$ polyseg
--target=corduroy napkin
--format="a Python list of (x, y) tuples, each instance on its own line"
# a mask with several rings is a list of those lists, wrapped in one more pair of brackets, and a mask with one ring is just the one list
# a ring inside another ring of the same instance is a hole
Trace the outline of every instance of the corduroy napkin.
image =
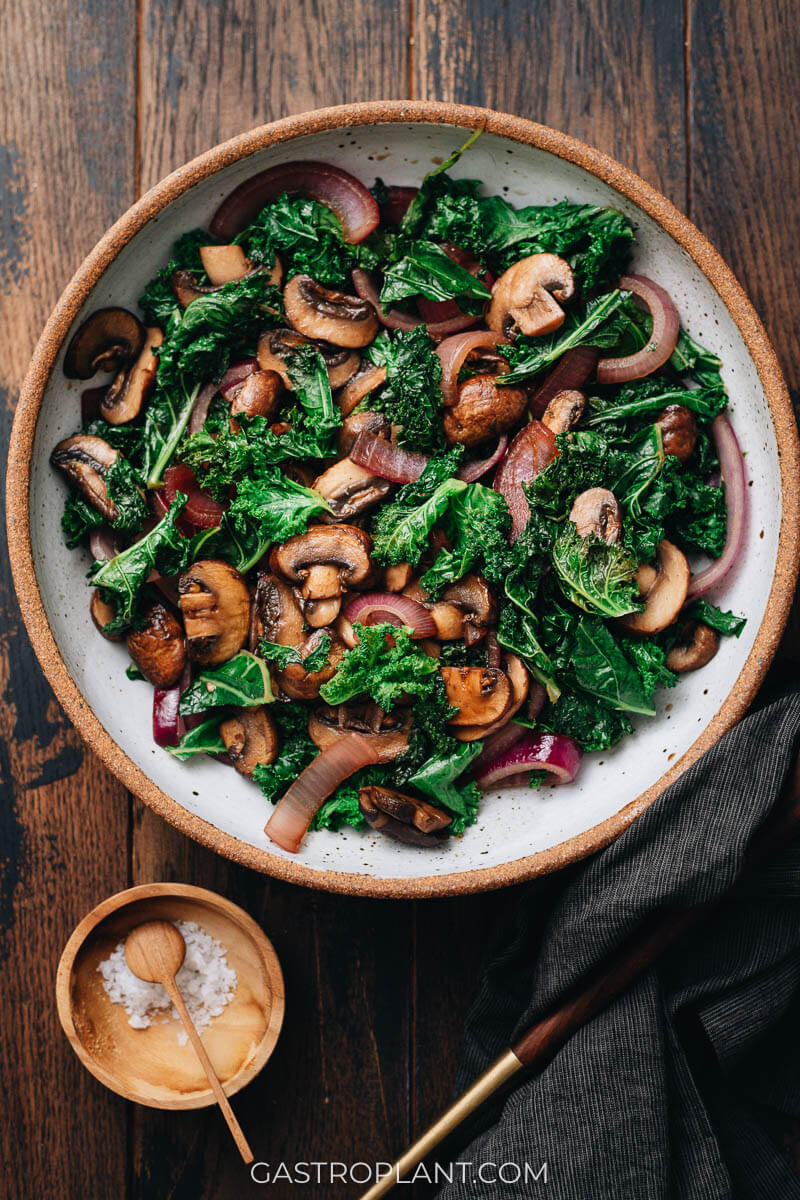
[[(800, 1184), (765, 1127), (769, 1109), (800, 1116), (800, 843), (795, 843), (757, 871), (709, 921), (688, 933), (639, 981), (571, 1039), (542, 1073), (522, 1082), (488, 1118), (496, 1120), (456, 1157), (459, 1162), (532, 1165), (515, 1183), (513, 1167), (502, 1172), (509, 1182), (489, 1184), (458, 1176), (437, 1193), (441, 1200), (546, 1196), (550, 1200), (724, 1200), (800, 1200)], [(614, 844), (584, 863), (520, 890), (514, 922), (499, 935), (467, 1024), (465, 1052), (457, 1087), (459, 1092), (591, 967), (600, 963), (656, 908), (702, 904), (727, 891), (737, 876), (749, 842), (777, 799), (794, 763), (800, 740), (800, 691), (774, 699), (749, 715), (646, 811)]]

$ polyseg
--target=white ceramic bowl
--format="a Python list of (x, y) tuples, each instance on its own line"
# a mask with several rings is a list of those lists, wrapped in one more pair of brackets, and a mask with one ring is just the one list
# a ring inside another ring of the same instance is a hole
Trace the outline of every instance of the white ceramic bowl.
[[(63, 704), (90, 743), (129, 786), (173, 823), (224, 853), (267, 872), (317, 887), (379, 895), (434, 895), (485, 889), (553, 869), (608, 842), (741, 715), (763, 676), (786, 618), (797, 569), (797, 494), (786, 482), (797, 475), (797, 439), (785, 387), (760, 322), (729, 271), (699, 233), (661, 196), (613, 161), (551, 130), (482, 110), (398, 103), (354, 106), (289, 119), (230, 142), (173, 175), (130, 210), (87, 259), (50, 320), (24, 388), (13, 439), (9, 500), (12, 557), (22, 606), (38, 654)], [(78, 427), (80, 383), (66, 381), (61, 366), (69, 331), (97, 307), (115, 303), (134, 309), (144, 284), (167, 259), (172, 242), (182, 231), (206, 224), (222, 198), (254, 172), (285, 160), (312, 159), (334, 162), (370, 184), (377, 173), (388, 183), (412, 185), (463, 141), (464, 126), (486, 123), (486, 131), (452, 173), (480, 179), (518, 205), (569, 200), (618, 206), (638, 227), (634, 268), (661, 283), (675, 299), (685, 329), (723, 359), (733, 425), (746, 455), (749, 509), (744, 548), (736, 566), (712, 599), (748, 617), (741, 639), (725, 639), (713, 662), (657, 696), (658, 713), (612, 751), (585, 756), (576, 783), (556, 789), (502, 791), (485, 795), (478, 824), (440, 850), (420, 851), (371, 833), (312, 834), (296, 857), (283, 853), (266, 839), (262, 829), (270, 810), (256, 786), (210, 758), (182, 765), (152, 743), (150, 685), (126, 680), (127, 650), (101, 640), (90, 622), (85, 576), (89, 555), (65, 550), (59, 524), (65, 488), (47, 462), (51, 448)], [(25, 498), (19, 493), (30, 466), (29, 544)]]

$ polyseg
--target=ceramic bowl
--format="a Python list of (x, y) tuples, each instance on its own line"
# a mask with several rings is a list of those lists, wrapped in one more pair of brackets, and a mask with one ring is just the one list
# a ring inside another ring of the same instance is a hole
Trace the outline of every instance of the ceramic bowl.
[(133, 1028), (123, 1007), (108, 1000), (98, 967), (135, 926), (153, 919), (195, 922), (225, 948), (227, 964), (237, 973), (237, 985), (232, 1000), (201, 1034), (204, 1044), (227, 1096), (233, 1095), (257, 1075), (271, 1056), (281, 1029), (285, 1006), (282, 970), (272, 944), (254, 920), (241, 908), (214, 892), (187, 884), (151, 883), (120, 892), (101, 903), (80, 922), (65, 947), (56, 974), (56, 1001), (62, 1027), (84, 1066), (107, 1087), (130, 1100), (154, 1108), (189, 1109), (209, 1106), (217, 1102), (190, 1042), (180, 1043), (182, 1027), (176, 1017), (154, 1022), (145, 1029)]
[[(79, 269), (48, 322), (22, 391), (13, 434), (9, 475), (9, 531), (13, 567), (22, 609), (36, 652), (61, 703), (91, 746), (129, 788), (180, 830), (234, 859), (287, 880), (336, 891), (387, 896), (431, 896), (483, 890), (530, 878), (570, 862), (608, 843), (738, 719), (753, 697), (776, 647), (790, 606), (798, 566), (798, 441), (787, 390), (761, 322), (729, 269), (701, 234), (665, 198), (624, 167), (568, 136), (515, 117), (459, 106), (417, 102), (378, 102), (329, 109), (279, 121), (225, 143), (177, 171), (142, 198), (103, 238)], [(504, 791), (485, 795), (478, 824), (444, 848), (424, 852), (356, 831), (308, 836), (299, 856), (289, 856), (270, 844), (262, 831), (268, 810), (257, 788), (212, 759), (182, 766), (151, 742), (151, 688), (125, 679), (126, 650), (101, 641), (89, 621), (85, 555), (64, 550), (58, 525), (65, 489), (48, 464), (49, 450), (77, 427), (80, 384), (66, 382), (60, 365), (70, 332), (91, 310), (110, 303), (134, 307), (143, 284), (166, 259), (179, 232), (206, 223), (222, 198), (252, 173), (286, 160), (319, 159), (337, 163), (369, 184), (378, 173), (387, 183), (413, 184), (464, 140), (464, 129), (485, 125), (485, 133), (453, 173), (485, 180), (518, 205), (564, 199), (619, 207), (637, 226), (635, 269), (656, 279), (672, 293), (687, 331), (723, 359), (733, 424), (746, 454), (749, 512), (744, 553), (714, 599), (748, 618), (740, 640), (727, 639), (711, 664), (658, 697), (659, 714), (612, 751), (585, 757), (577, 783), (558, 789)]]

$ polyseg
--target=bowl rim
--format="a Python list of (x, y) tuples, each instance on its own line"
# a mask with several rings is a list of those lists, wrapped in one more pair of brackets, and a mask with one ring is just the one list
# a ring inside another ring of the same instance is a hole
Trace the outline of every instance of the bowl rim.
[(210, 1087), (182, 1101), (157, 1100), (122, 1082), (92, 1055), (78, 1032), (74, 1021), (71, 982), (73, 969), (78, 955), (90, 936), (105, 919), (139, 901), (166, 898), (184, 899), (216, 909), (238, 925), (250, 939), (259, 953), (271, 998), (270, 1010), (263, 1036), (251, 1060), (222, 1084), (225, 1094), (230, 1097), (242, 1089), (258, 1075), (273, 1054), (282, 1028), (285, 1010), (285, 990), (282, 969), (273, 944), (252, 916), (238, 905), (216, 892), (191, 884), (157, 882), (138, 885), (113, 894), (86, 914), (69, 937), (58, 963), (55, 986), (57, 1012), (64, 1033), (81, 1062), (92, 1075), (111, 1090), (129, 1100), (153, 1108), (184, 1111), (214, 1106), (216, 1099)]
[[(7, 482), (7, 528), (12, 573), (23, 617), (33, 648), (58, 700), (89, 746), (130, 791), (181, 832), (231, 859), (282, 880), (336, 893), (389, 898), (428, 898), (473, 893), (519, 883), (581, 859), (610, 843), (731, 727), (738, 722), (753, 699), (775, 653), (789, 613), (800, 564), (800, 490), (794, 484), (800, 472), (800, 443), (788, 388), (763, 324), (731, 269), (702, 233), (660, 192), (614, 159), (571, 136), (526, 119), (480, 107), (432, 101), (390, 100), (345, 104), (282, 118), (222, 142), (171, 173), (138, 199), (99, 240), (64, 290), (42, 332), (20, 392), (10, 441)], [(476, 128), (550, 153), (590, 172), (638, 206), (686, 251), (725, 304), (755, 364), (768, 405), (777, 443), (782, 493), (782, 511), (775, 570), (765, 613), (750, 654), (728, 696), (692, 745), (655, 783), (613, 816), (551, 848), (493, 867), (411, 878), (375, 876), (313, 868), (250, 845), (188, 811), (153, 782), (114, 741), (81, 694), (62, 657), (47, 619), (35, 573), (30, 536), (30, 475), (34, 435), (45, 388), (65, 336), (79, 310), (110, 263), (133, 236), (181, 194), (214, 173), (269, 146), (285, 144), (309, 134), (369, 125), (398, 123), (429, 124)]]

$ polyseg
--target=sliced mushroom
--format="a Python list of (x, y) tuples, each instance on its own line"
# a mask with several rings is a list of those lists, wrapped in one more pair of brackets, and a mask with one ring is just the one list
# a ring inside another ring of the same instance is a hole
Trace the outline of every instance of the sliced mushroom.
[(506, 432), (519, 422), (526, 408), (527, 394), (521, 389), (510, 387), (498, 387), (496, 376), (491, 374), (481, 374), (470, 377), (458, 387), (458, 398), (456, 404), (445, 409), (443, 423), (448, 443), (473, 446)]
[(211, 245), (200, 247), (199, 253), (202, 264), (211, 285), (218, 286), (242, 279), (253, 270), (253, 263), (246, 256), (241, 246), (234, 244), (228, 245)]
[(359, 795), (359, 809), (371, 828), (407, 844), (423, 847), (440, 845), (448, 836), (447, 829), (453, 821), (444, 811), (428, 803), (395, 790), (378, 786), (361, 788)]
[[(341, 603), (341, 594), (348, 587), (362, 582), (369, 575), (371, 540), (369, 535), (355, 526), (346, 524), (310, 525), (305, 534), (297, 535), (273, 549), (270, 558), (271, 569), (293, 583), (301, 584), (301, 595), (306, 602), (314, 602), (310, 610), (306, 608), (306, 619), (316, 627), (334, 622)], [(317, 601), (330, 602), (320, 611)]]
[(616, 498), (610, 490), (598, 487), (589, 489), (578, 495), (573, 503), (568, 517), (575, 524), (579, 536), (583, 538), (594, 536), (610, 545), (618, 542), (622, 535), (622, 511)]
[(512, 702), (512, 689), (508, 676), (498, 668), (466, 667), (440, 667), (449, 703), (459, 710), (449, 723), (454, 726), (488, 726), (501, 718)]
[(346, 417), (343, 421), (338, 440), (338, 447), (340, 455), (344, 456), (349, 454), (358, 435), (362, 432), (368, 432), (378, 437), (388, 440), (391, 432), (389, 423), (382, 413), (369, 410), (365, 410)]
[(118, 642), (122, 641), (122, 634), (106, 633), (104, 628), (115, 619), (116, 614), (114, 606), (103, 600), (99, 591), (94, 590), (90, 602), (90, 616), (98, 631), (109, 641)]
[(556, 393), (549, 402), (541, 419), (542, 423), (555, 434), (564, 433), (578, 424), (585, 410), (587, 399), (586, 394), (576, 389), (565, 389)]
[(464, 640), (468, 647), (483, 639), (496, 616), (496, 603), (485, 579), (479, 575), (469, 573), (444, 589), (441, 600), (432, 602), (417, 580), (402, 589), (403, 593), (428, 608), (436, 626), (436, 637), (442, 641)]
[(486, 318), (488, 327), (495, 332), (508, 336), (520, 333), (534, 337), (553, 332), (563, 324), (565, 316), (560, 304), (571, 299), (575, 291), (574, 275), (571, 268), (565, 260), (553, 254), (539, 253), (525, 258), (514, 264), (499, 277), (492, 289), (492, 298)]
[(214, 666), (226, 661), (241, 650), (248, 636), (250, 620), (250, 596), (243, 576), (228, 563), (218, 560), (205, 560), (194, 563), (179, 579), (180, 604), (190, 655), (196, 661), (207, 666)]
[(310, 716), (308, 728), (309, 736), (319, 749), (323, 750), (332, 745), (342, 736), (350, 732), (357, 732), (364, 736), (375, 749), (380, 763), (391, 762), (407, 749), (412, 718), (409, 711), (398, 708), (384, 714), (378, 709), (379, 722), (375, 721), (375, 707), (361, 704), (343, 704), (336, 707), (325, 706), (318, 709)]
[(720, 640), (718, 633), (706, 624), (696, 621), (689, 621), (681, 629), (680, 639), (669, 652), (666, 659), (666, 665), (668, 669), (677, 673), (683, 673), (704, 667), (716, 654), (719, 648)]
[(656, 423), (661, 428), (664, 452), (675, 457), (682, 462), (688, 461), (694, 451), (697, 439), (697, 424), (693, 413), (684, 406), (676, 404), (667, 406), (658, 417)]
[(328, 657), (328, 665), (315, 672), (308, 672), (302, 664), (289, 664), (277, 677), (281, 690), (293, 700), (312, 700), (319, 697), (320, 689), (335, 673), (345, 654), (345, 646), (340, 638), (327, 629), (315, 629), (298, 648), (303, 660), (319, 645), (321, 637), (327, 634), (331, 636), (331, 645)]
[(311, 338), (324, 340), (343, 347), (360, 348), (370, 343), (378, 333), (379, 323), (372, 305), (358, 297), (327, 288), (307, 275), (293, 276), (284, 290), (284, 306), (287, 318), (292, 327)]
[(676, 620), (685, 602), (689, 584), (690, 570), (686, 558), (678, 548), (665, 539), (659, 545), (657, 552), (657, 565), (655, 570), (648, 566), (640, 568), (638, 579), (640, 592), (645, 601), (645, 610), (620, 618), (620, 622), (626, 629), (639, 634), (652, 634), (660, 632)]
[(266, 418), (272, 417), (284, 388), (282, 378), (274, 371), (259, 370), (245, 377), (227, 396), (231, 401), (231, 426), (234, 432), (239, 428), (235, 417), (243, 415), (248, 417), (259, 416)]
[(364, 512), (386, 496), (392, 486), (390, 482), (353, 463), (350, 458), (343, 458), (315, 479), (312, 487), (327, 500), (331, 507), (331, 514), (320, 519), (330, 522), (348, 520)]
[(512, 692), (511, 702), (506, 710), (495, 722), (488, 726), (484, 725), (463, 726), (454, 731), (455, 737), (464, 743), (487, 737), (507, 724), (518, 711), (528, 695), (529, 687), (529, 675), (519, 656), (509, 653), (504, 656), (502, 666), (510, 681)]
[(187, 657), (186, 644), (183, 629), (173, 614), (162, 603), (155, 603), (147, 609), (143, 628), (130, 631), (125, 639), (129, 653), (146, 678), (157, 687), (170, 688), (178, 682), (186, 665)]
[(372, 364), (367, 362), (363, 364), (342, 389), (337, 396), (337, 401), (343, 417), (347, 417), (365, 397), (385, 383), (387, 374), (386, 367)]
[(292, 589), (280, 578), (263, 570), (258, 576), (253, 601), (253, 631), (250, 644), (251, 651), (256, 648), (258, 639), (263, 637), (267, 640), (280, 645), (300, 646), (305, 638), (303, 614), (295, 599)]
[(64, 374), (69, 378), (88, 379), (98, 371), (115, 372), (135, 358), (141, 351), (145, 337), (144, 328), (138, 318), (127, 310), (119, 307), (106, 307), (96, 311), (84, 321), (73, 336), (67, 349), (64, 362)]
[(213, 292), (219, 289), (211, 285), (200, 285), (191, 271), (182, 269), (174, 272), (171, 278), (171, 284), (173, 292), (181, 308), (186, 308), (195, 300), (202, 296)]
[(383, 584), (387, 592), (394, 593), (401, 592), (408, 587), (411, 581), (413, 573), (411, 565), (407, 562), (403, 562), (398, 564), (386, 567), (383, 572)]
[(229, 760), (236, 770), (247, 777), (252, 775), (257, 765), (268, 765), (275, 761), (278, 751), (278, 736), (274, 721), (264, 706), (252, 708), (243, 708), (220, 724), (220, 734), (226, 747)]
[(342, 600), (341, 596), (316, 599), (306, 599), (301, 592), (300, 597), (304, 617), (308, 625), (315, 629), (327, 627), (336, 621), (340, 611)]
[(101, 438), (80, 434), (71, 437), (59, 443), (52, 452), (50, 458), (51, 464), (59, 468), (75, 483), (89, 503), (102, 514), (105, 519), (113, 523), (119, 516), (119, 509), (108, 496), (105, 481), (106, 472), (118, 457), (118, 452)]
[(285, 386), (291, 389), (293, 385), (288, 374), (286, 358), (301, 345), (313, 345), (321, 354), (325, 362), (331, 387), (338, 388), (345, 384), (358, 369), (361, 361), (360, 356), (357, 352), (325, 341), (314, 341), (293, 329), (279, 328), (264, 332), (259, 339), (257, 354), (260, 367), (264, 370), (276, 372), (281, 378)]
[(110, 424), (119, 425), (133, 420), (139, 415), (155, 383), (158, 365), (158, 357), (153, 351), (163, 343), (163, 332), (157, 327), (146, 327), (144, 344), (138, 356), (131, 366), (123, 369), (117, 374), (100, 402), (100, 415)]

